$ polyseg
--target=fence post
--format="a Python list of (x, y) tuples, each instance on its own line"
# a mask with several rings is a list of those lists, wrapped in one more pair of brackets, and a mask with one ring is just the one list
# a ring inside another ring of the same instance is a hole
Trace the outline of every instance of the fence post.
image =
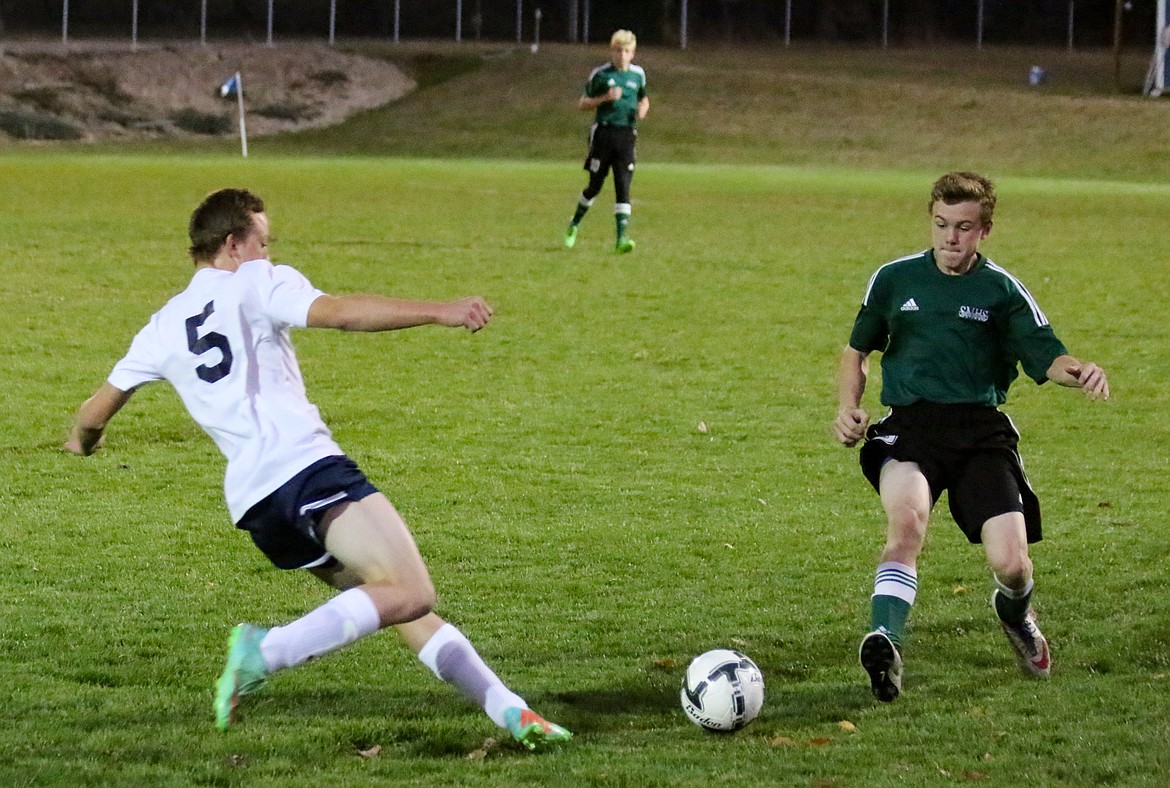
[(977, 49), (981, 50), (983, 41), (984, 15), (984, 0), (977, 0), (977, 20), (976, 43)]

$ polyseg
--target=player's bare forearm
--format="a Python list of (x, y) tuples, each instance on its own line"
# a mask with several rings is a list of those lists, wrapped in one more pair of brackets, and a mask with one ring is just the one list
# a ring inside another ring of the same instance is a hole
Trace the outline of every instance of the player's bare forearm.
[(860, 405), (867, 379), (868, 367), (868, 355), (847, 346), (842, 353), (837, 375), (838, 401), (838, 412), (833, 425), (834, 436), (839, 442), (848, 447), (853, 446), (864, 437), (869, 421), (868, 415)]
[(650, 103), (648, 98), (644, 98), (639, 101), (637, 108), (637, 118), (640, 120), (644, 119), (647, 115), (650, 107)]
[(102, 446), (105, 428), (109, 421), (131, 397), (133, 393), (120, 390), (108, 383), (104, 383), (78, 410), (71, 433), (63, 447), (67, 451), (82, 456), (89, 456)]
[(621, 99), (622, 93), (622, 88), (615, 86), (610, 88), (608, 92), (594, 97), (583, 95), (578, 98), (578, 109), (584, 111), (596, 110), (600, 105)]
[(1107, 377), (1104, 370), (1092, 362), (1082, 362), (1070, 355), (1060, 355), (1052, 362), (1046, 374), (1048, 379), (1063, 386), (1082, 389), (1086, 395), (1092, 399), (1108, 400), (1110, 392)]
[(448, 302), (417, 301), (392, 298), (377, 295), (355, 294), (340, 296), (321, 296), (314, 301), (309, 310), (307, 326), (333, 328), (348, 331), (376, 332), (396, 330), (425, 325), (436, 325), (465, 328), (474, 332), (487, 325), (493, 310), (482, 298), (475, 296)]

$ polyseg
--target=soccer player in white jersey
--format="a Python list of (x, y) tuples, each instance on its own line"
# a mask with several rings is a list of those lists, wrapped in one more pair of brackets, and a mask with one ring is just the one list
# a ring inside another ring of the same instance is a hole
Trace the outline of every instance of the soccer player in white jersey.
[(216, 727), (228, 730), (239, 698), (261, 688), (268, 675), (333, 651), (387, 626), (394, 626), (423, 663), (483, 708), (490, 718), (526, 747), (570, 739), (569, 731), (542, 718), (501, 682), (458, 629), (432, 612), (435, 594), (426, 566), (404, 521), (389, 501), (342, 452), (307, 396), (289, 334), (291, 327), (334, 328), (349, 331), (386, 331), (430, 324), (477, 331), (488, 323), (493, 310), (480, 296), (445, 302), (408, 301), (373, 295), (327, 296), (289, 265), (273, 265), (268, 258), (269, 222), (262, 199), (244, 190), (226, 189), (210, 194), (194, 212), (188, 225), (195, 273), (187, 289), (170, 300), (139, 333), (107, 379), (79, 409), (66, 449), (87, 456), (101, 446), (106, 425), (142, 385), (164, 379), (172, 384), (190, 413), (226, 456), (225, 495), (231, 517), (279, 569), (306, 569), (341, 592), (297, 621), (268, 629), (245, 623), (231, 630), (227, 663), (215, 690)]

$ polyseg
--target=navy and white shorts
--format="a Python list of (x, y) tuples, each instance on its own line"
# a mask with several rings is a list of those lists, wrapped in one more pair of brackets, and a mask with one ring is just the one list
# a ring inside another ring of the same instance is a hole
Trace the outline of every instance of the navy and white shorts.
[(992, 407), (969, 405), (944, 405), (921, 402), (913, 405), (893, 407), (889, 415), (869, 427), (860, 454), (860, 463), (865, 476), (879, 493), (881, 468), (890, 459), (917, 463), (929, 484), (933, 505), (946, 489), (951, 513), (970, 543), (980, 544), (982, 527), (988, 519), (1011, 511), (1024, 514), (1028, 543), (1039, 542), (1042, 536), (1039, 502), (1026, 476), (1018, 450), (1018, 433), (1007, 415)]
[(313, 463), (268, 496), (250, 508), (237, 524), (238, 528), (248, 531), (253, 541), (274, 565), (282, 569), (298, 569), (329, 565), (336, 560), (326, 550), (317, 533), (317, 527), (327, 510), (345, 501), (358, 501), (378, 491), (369, 481), (353, 461), (344, 456), (330, 456)]

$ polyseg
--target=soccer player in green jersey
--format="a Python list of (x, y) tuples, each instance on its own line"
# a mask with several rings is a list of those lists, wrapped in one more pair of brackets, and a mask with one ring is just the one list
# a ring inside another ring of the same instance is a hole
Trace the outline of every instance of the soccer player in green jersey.
[[(901, 694), (904, 629), (917, 589), (917, 566), (931, 510), (945, 489), (954, 520), (972, 544), (982, 544), (994, 576), (993, 607), (1024, 672), (1043, 679), (1049, 675), (1051, 656), (1032, 607), (1033, 569), (1027, 546), (1041, 538), (1040, 509), (1017, 450), (1018, 434), (1009, 418), (999, 410), (1019, 367), (1038, 384), (1048, 381), (1080, 389), (1092, 399), (1109, 399), (1109, 385), (1102, 368), (1069, 355), (1034, 298), (1019, 280), (978, 251), (991, 229), (996, 197), (993, 183), (979, 174), (953, 171), (933, 185), (929, 206), (933, 224), (931, 249), (885, 264), (871, 277), (838, 370), (838, 412), (833, 429), (838, 442), (850, 447), (865, 439), (859, 458), (865, 476), (878, 492), (887, 517), (886, 543), (877, 568), (871, 604), (871, 631), (862, 639), (859, 656), (876, 698), (887, 703)], [(890, 413), (872, 425), (861, 404), (868, 373), (868, 356), (875, 351), (882, 353), (882, 402)]]
[(612, 169), (615, 193), (616, 249), (617, 253), (628, 253), (634, 249), (636, 243), (626, 234), (631, 212), (629, 192), (635, 165), (636, 122), (647, 116), (650, 103), (647, 95), (645, 70), (632, 63), (636, 46), (636, 36), (628, 30), (619, 30), (612, 35), (610, 45), (611, 61), (593, 70), (577, 105), (581, 111), (595, 111), (595, 123), (591, 126), (589, 148), (584, 167), (589, 174), (589, 180), (579, 199), (575, 213), (564, 235), (564, 245), (571, 249), (577, 241), (578, 226), (603, 186), (608, 173)]

